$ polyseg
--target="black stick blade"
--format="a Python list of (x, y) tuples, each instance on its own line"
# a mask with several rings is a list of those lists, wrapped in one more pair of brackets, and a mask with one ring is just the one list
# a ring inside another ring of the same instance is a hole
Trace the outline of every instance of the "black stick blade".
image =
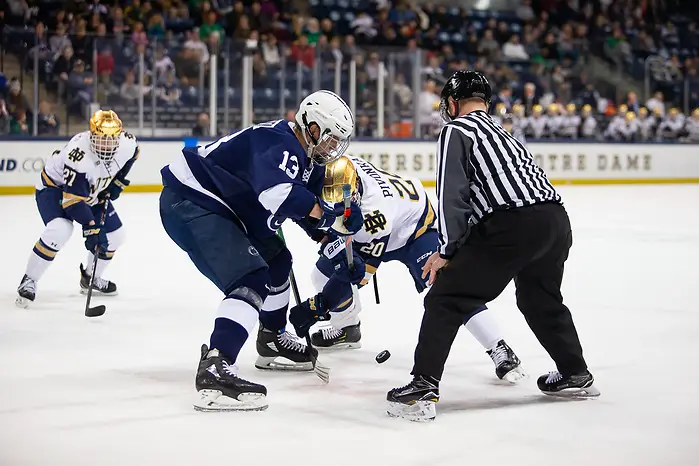
[(88, 317), (95, 317), (102, 316), (106, 311), (106, 306), (102, 305), (98, 305), (98, 306), (86, 308), (85, 312), (85, 316)]

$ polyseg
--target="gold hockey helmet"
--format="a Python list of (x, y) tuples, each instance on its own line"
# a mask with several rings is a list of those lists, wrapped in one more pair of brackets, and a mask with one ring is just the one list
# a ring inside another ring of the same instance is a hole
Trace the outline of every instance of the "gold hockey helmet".
[(344, 198), (344, 194), (343, 189), (344, 185), (349, 184), (351, 191), (351, 197), (354, 202), (359, 203), (360, 198), (359, 187), (359, 180), (356, 169), (350, 159), (344, 155), (326, 166), (323, 186), (322, 191), (322, 198), (327, 202), (332, 203), (343, 202)]
[(537, 104), (532, 107), (532, 112), (536, 115), (541, 115), (542, 111), (543, 113), (543, 109), (542, 105), (538, 104)]
[(581, 110), (582, 113), (590, 113), (592, 110), (592, 106), (588, 104), (584, 104)]
[(566, 111), (570, 114), (571, 114), (575, 113), (576, 109), (576, 105), (574, 103), (570, 103), (566, 105)]
[(672, 116), (677, 116), (680, 112), (678, 108), (674, 107), (669, 110), (669, 115)]
[(626, 115), (626, 114), (628, 111), (628, 106), (624, 104), (621, 104), (618, 108), (618, 115)]
[(560, 110), (559, 105), (556, 103), (552, 103), (548, 106), (547, 111), (548, 112), (558, 114)]
[(100, 159), (106, 162), (110, 161), (118, 148), (121, 134), (123, 130), (123, 126), (121, 121), (115, 112), (111, 110), (97, 110), (90, 119), (90, 148)]
[(505, 104), (501, 102), (500, 102), (498, 103), (497, 103), (495, 108), (496, 114), (501, 116), (507, 112), (507, 108)]
[(691, 114), (693, 118), (698, 119), (699, 119), (699, 108), (695, 108)]
[(648, 116), (648, 109), (645, 107), (640, 107), (639, 110), (639, 117), (644, 118)]
[(631, 121), (635, 119), (636, 117), (635, 113), (632, 111), (628, 111), (625, 115), (625, 120), (627, 121)]
[(514, 104), (512, 107), (512, 111), (513, 115), (519, 117), (523, 117), (525, 112), (525, 109), (523, 105), (519, 104)]

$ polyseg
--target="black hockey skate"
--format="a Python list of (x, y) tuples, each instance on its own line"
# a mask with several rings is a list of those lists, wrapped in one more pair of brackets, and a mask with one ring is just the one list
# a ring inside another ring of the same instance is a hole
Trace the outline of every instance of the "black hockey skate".
[(540, 376), (537, 381), (538, 388), (546, 395), (573, 398), (587, 398), (600, 396), (600, 392), (594, 386), (594, 379), (592, 375), (589, 371), (585, 371), (584, 373), (565, 377), (556, 370), (547, 374)]
[(387, 411), (388, 415), (392, 417), (400, 417), (409, 420), (419, 422), (431, 421), (435, 419), (436, 415), (436, 404), (439, 399), (439, 394), (438, 381), (434, 378), (416, 375), (408, 385), (401, 387), (392, 389), (387, 395), (388, 406)]
[(512, 349), (508, 346), (504, 340), (500, 340), (494, 348), (486, 352), (493, 361), (496, 367), (496, 374), (499, 379), (510, 383), (515, 384), (525, 377), (527, 377), (521, 367), (521, 362)]
[(206, 344), (201, 346), (201, 356), (195, 381), (195, 385), (200, 397), (194, 404), (194, 408), (199, 411), (257, 411), (266, 409), (268, 405), (266, 399), (267, 390), (265, 386), (247, 381), (237, 376), (237, 367), (229, 362), (217, 349), (209, 350)]
[(311, 339), (314, 346), (321, 349), (331, 350), (340, 349), (356, 349), (361, 348), (361, 337), (360, 324), (345, 327), (341, 329), (332, 326), (324, 328), (312, 335)]
[[(258, 357), (254, 366), (259, 369), (272, 370), (313, 371), (313, 365), (306, 346), (285, 330), (280, 332), (268, 330), (260, 326), (257, 337), (257, 347)], [(317, 358), (317, 350), (313, 349), (314, 354)]]
[(17, 290), (18, 294), (15, 303), (18, 307), (27, 308), (29, 304), (35, 300), (37, 282), (29, 277), (25, 274)]
[[(93, 294), (96, 294), (106, 296), (116, 296), (118, 293), (116, 284), (110, 281), (98, 277), (95, 280), (93, 286)], [(83, 268), (82, 264), (80, 264), (81, 279), (80, 284), (82, 294), (87, 294), (89, 287), (91, 275)]]

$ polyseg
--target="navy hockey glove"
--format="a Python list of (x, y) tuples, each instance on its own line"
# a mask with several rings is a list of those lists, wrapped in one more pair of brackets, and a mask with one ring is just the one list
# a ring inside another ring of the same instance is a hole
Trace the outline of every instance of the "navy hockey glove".
[(329, 318), (328, 310), (325, 304), (322, 294), (319, 294), (293, 307), (290, 311), (289, 316), (289, 320), (294, 327), (297, 335), (302, 338), (307, 336), (310, 329), (316, 322), (328, 320)]
[(108, 243), (106, 231), (104, 230), (102, 225), (83, 225), (83, 236), (85, 239), (85, 245), (87, 250), (94, 253), (98, 253), (101, 251), (106, 251)]
[(348, 217), (344, 218), (345, 207), (343, 203), (330, 204), (320, 200), (320, 205), (323, 210), (323, 214), (319, 220), (317, 228), (322, 229), (326, 229), (336, 234), (345, 236), (354, 234), (361, 230), (363, 223), (363, 218), (360, 207), (353, 201), (350, 205), (350, 213)]
[(350, 269), (345, 252), (340, 255), (341, 259), (338, 264), (335, 265), (335, 273), (340, 281), (357, 285), (359, 285), (364, 278), (365, 278), (366, 268), (364, 261), (354, 250), (353, 253), (353, 267)]
[(103, 201), (108, 197), (113, 201), (119, 198), (120, 195), (126, 186), (130, 185), (130, 180), (115, 178), (110, 184), (107, 189), (101, 192), (98, 196), (99, 199)]

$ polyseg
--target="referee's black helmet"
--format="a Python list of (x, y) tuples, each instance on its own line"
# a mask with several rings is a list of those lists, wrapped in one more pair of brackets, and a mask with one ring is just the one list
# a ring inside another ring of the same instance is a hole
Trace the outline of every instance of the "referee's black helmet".
[(467, 70), (459, 70), (452, 75), (444, 86), (441, 92), (440, 112), (441, 116), (445, 122), (451, 121), (458, 116), (458, 105), (449, 104), (449, 96), (456, 102), (464, 99), (477, 98), (482, 99), (488, 107), (491, 103), (492, 91), (491, 87), (486, 77), (481, 73), (477, 71)]

